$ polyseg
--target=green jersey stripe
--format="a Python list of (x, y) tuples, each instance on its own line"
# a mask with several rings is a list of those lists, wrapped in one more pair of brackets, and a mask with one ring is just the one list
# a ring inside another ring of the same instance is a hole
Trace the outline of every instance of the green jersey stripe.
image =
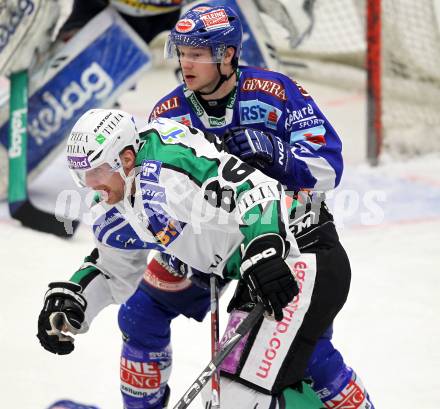
[(217, 158), (208, 158), (204, 156), (197, 156), (195, 149), (182, 144), (165, 144), (155, 130), (141, 134), (141, 138), (145, 139), (145, 144), (141, 149), (137, 156), (136, 165), (140, 165), (143, 160), (156, 160), (162, 162), (164, 167), (168, 167), (187, 176), (191, 175), (191, 179), (200, 186), (209, 178), (218, 176), (218, 168), (220, 163)]
[(70, 279), (70, 281), (78, 284), (82, 286), (83, 290), (96, 276), (100, 274), (100, 271), (94, 266), (90, 266), (79, 270), (73, 274), (73, 275)]

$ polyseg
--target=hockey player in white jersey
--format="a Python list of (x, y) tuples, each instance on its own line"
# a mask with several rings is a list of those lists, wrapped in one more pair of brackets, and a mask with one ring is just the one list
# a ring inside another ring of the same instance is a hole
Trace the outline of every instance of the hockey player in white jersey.
[[(71, 131), (67, 145), (67, 160), (74, 179), (80, 185), (98, 191), (102, 199), (91, 208), (96, 217), (93, 227), (96, 248), (70, 280), (50, 283), (38, 321), (38, 338), (45, 349), (58, 354), (70, 353), (73, 349), (73, 338), (64, 333), (80, 334), (87, 331), (94, 317), (108, 304), (124, 302), (135, 290), (144, 272), (149, 251), (156, 250), (174, 255), (201, 273), (217, 274), (222, 277), (236, 279), (247, 288), (253, 299), (262, 301), (268, 314), (273, 315), (276, 321), (265, 317), (261, 325), (267, 329), (250, 336), (264, 336), (277, 329), (284, 346), (279, 355), (284, 358), (287, 346), (295, 342), (295, 335), (288, 331), (290, 318), (282, 314), (295, 315), (295, 320), (304, 320), (310, 304), (314, 281), (314, 267), (301, 257), (293, 235), (289, 230), (285, 194), (279, 183), (224, 151), (221, 143), (210, 135), (167, 119), (157, 119), (139, 134), (130, 115), (118, 110), (90, 110), (82, 116)], [(171, 368), (162, 360), (150, 365), (151, 373), (143, 374), (150, 387), (149, 403), (151, 408), (163, 408), (166, 398), (163, 393)], [(262, 394), (253, 389), (237, 385), (243, 398), (240, 408), (267, 407), (283, 407), (282, 402), (292, 400), (293, 388), (276, 396)], [(308, 408), (319, 408), (312, 397)], [(237, 311), (235, 319), (242, 317), (247, 311)]]

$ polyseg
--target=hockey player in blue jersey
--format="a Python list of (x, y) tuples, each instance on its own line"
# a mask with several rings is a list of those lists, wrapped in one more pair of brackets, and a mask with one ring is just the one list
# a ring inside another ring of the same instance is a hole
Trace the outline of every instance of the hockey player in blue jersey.
[[(337, 408), (350, 403), (353, 408), (369, 409), (373, 406), (365, 389), (356, 373), (346, 365), (340, 353), (332, 344), (332, 320), (345, 301), (349, 289), (350, 266), (345, 251), (340, 243), (331, 215), (324, 201), (326, 191), (333, 189), (339, 184), (343, 168), (340, 138), (309, 94), (298, 84), (282, 74), (247, 66), (237, 66), (243, 37), (240, 22), (234, 11), (227, 7), (215, 7), (199, 5), (182, 16), (169, 36), (165, 51), (167, 56), (179, 58), (184, 83), (157, 102), (149, 118), (167, 117), (188, 125), (209, 131), (224, 139), (230, 152), (259, 168), (265, 173), (281, 182), (297, 195), (291, 215), (291, 226), (302, 252), (314, 255), (317, 262), (319, 287), (314, 290), (323, 298), (335, 302), (336, 308), (327, 310), (328, 329), (322, 328), (322, 321), (306, 330), (309, 339), (319, 339), (317, 343), (312, 340), (302, 356), (307, 357), (313, 352), (307, 362), (295, 362), (295, 368), (305, 368), (304, 376), (313, 379), (313, 387), (327, 407)], [(137, 355), (143, 349), (145, 357), (160, 337), (159, 330), (167, 334), (164, 344), (169, 341), (169, 322), (156, 320), (153, 330), (148, 324), (156, 299), (173, 311), (201, 320), (208, 309), (209, 293), (182, 279), (175, 278), (184, 267), (174, 258), (167, 265), (166, 260), (153, 260), (148, 267), (145, 278), (136, 294), (120, 308), (119, 323), (125, 338), (122, 357), (126, 357), (134, 344)], [(154, 283), (158, 281), (157, 276), (177, 289), (176, 281), (187, 286), (174, 293), (161, 291)], [(137, 400), (132, 396), (125, 396), (126, 402)], [(239, 375), (229, 373), (234, 379), (240, 379)], [(294, 374), (285, 371), (287, 379)], [(187, 302), (193, 297), (197, 304)], [(124, 395), (124, 379), (121, 388)]]

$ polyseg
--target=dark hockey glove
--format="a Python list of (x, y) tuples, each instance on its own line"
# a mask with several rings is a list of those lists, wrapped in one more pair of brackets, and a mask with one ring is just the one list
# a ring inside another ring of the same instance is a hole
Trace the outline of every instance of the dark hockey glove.
[(294, 191), (297, 187), (295, 183), (295, 159), (289, 144), (268, 132), (264, 132), (253, 129), (238, 128), (232, 128), (224, 134), (226, 144), (230, 153), (238, 157), (242, 160), (259, 169), (269, 176), (277, 180), (290, 189)]
[(84, 320), (84, 314), (87, 304), (86, 300), (81, 293), (82, 289), (80, 285), (72, 282), (54, 282), (49, 284), (49, 290), (45, 293), (44, 307), (40, 313), (38, 321), (38, 332), (37, 336), (42, 346), (47, 350), (53, 353), (62, 355), (71, 353), (74, 348), (74, 339), (70, 336), (63, 334), (68, 331), (74, 334), (78, 333)]
[[(194, 268), (189, 266), (175, 256), (171, 256), (165, 253), (158, 253), (160, 254), (155, 258), (160, 262), (159, 260), (166, 264), (167, 270), (171, 272), (172, 274), (183, 278), (186, 277), (195, 285), (205, 290), (210, 290), (210, 275), (202, 272)], [(230, 280), (218, 276), (217, 281), (219, 288), (223, 288)]]
[(261, 131), (252, 129), (248, 129), (240, 127), (232, 128), (225, 133), (224, 139), (230, 153), (238, 157), (242, 160), (262, 169), (273, 164), (274, 154), (273, 144), (269, 135)]
[(265, 309), (270, 315), (273, 313), (276, 320), (281, 321), (283, 317), (283, 309), (298, 293), (298, 286), (291, 270), (284, 259), (286, 254), (286, 242), (277, 234), (270, 233), (255, 239), (248, 245), (244, 252), (241, 268), (240, 269), (243, 281), (247, 284), (251, 296), (254, 300), (263, 302)]

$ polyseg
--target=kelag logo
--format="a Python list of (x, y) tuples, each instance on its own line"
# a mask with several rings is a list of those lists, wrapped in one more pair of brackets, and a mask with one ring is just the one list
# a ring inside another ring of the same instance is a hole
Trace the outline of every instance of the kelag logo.
[(279, 118), (282, 113), (282, 111), (271, 105), (258, 100), (251, 100), (249, 101), (242, 101), (239, 103), (240, 119), (240, 124), (247, 124), (264, 123), (265, 126), (271, 129), (276, 129)]
[[(48, 77), (29, 98), (28, 105), (28, 172), (33, 171), (50, 152), (68, 135), (77, 119), (88, 109), (99, 107), (111, 102), (135, 82), (135, 77), (140, 71), (145, 69), (150, 59), (148, 54), (131, 38), (129, 34), (120, 24), (118, 19), (111, 20), (106, 17), (102, 22), (99, 34), (92, 43), (88, 44), (83, 41), (75, 41), (74, 37), (62, 52), (54, 56), (53, 61), (65, 61), (57, 66), (49, 61)], [(3, 145), (8, 146), (8, 131), (9, 123), (6, 121), (0, 125), (0, 141)], [(96, 27), (87, 26), (83, 29), (96, 32)]]
[(9, 157), (14, 158), (19, 157), (22, 153), (22, 147), (23, 135), (26, 131), (25, 121), (26, 113), (26, 109), (21, 109), (13, 112), (12, 117), (13, 126), (12, 127), (11, 141), (11, 145), (9, 149)]
[(70, 120), (76, 112), (87, 105), (87, 103), (95, 98), (101, 100), (108, 96), (113, 89), (114, 85), (110, 77), (98, 63), (93, 62), (82, 72), (78, 81), (73, 81), (62, 89), (58, 99), (53, 92), (48, 90), (42, 93), (41, 98), (43, 102), (42, 106), (33, 116), (29, 121), (29, 130), (30, 134), (35, 140), (38, 145), (43, 144), (44, 140), (59, 131), (65, 121)]

